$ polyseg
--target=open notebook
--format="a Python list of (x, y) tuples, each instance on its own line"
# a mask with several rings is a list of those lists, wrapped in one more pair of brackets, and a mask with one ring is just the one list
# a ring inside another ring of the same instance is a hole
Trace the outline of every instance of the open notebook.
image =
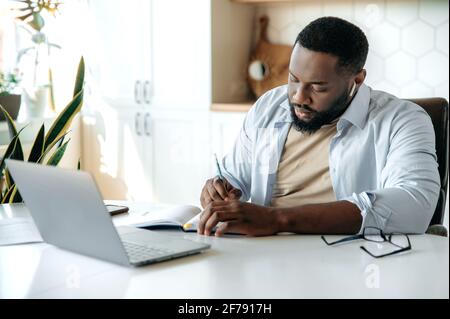
[(187, 205), (182, 206), (168, 207), (148, 207), (145, 209), (130, 209), (129, 213), (114, 216), (113, 221), (116, 226), (123, 225), (127, 225), (141, 228), (152, 229), (156, 229), (177, 228), (189, 232), (197, 232), (197, 227), (201, 213), (201, 209), (195, 206)]

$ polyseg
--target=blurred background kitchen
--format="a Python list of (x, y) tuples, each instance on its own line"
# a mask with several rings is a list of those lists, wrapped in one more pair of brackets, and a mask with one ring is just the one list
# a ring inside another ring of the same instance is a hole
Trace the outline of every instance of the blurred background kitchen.
[[(6, 83), (9, 78), (11, 93), (21, 95), (21, 103), (15, 108), (17, 127), (28, 125), (22, 135), (25, 152), (29, 149), (43, 120), (49, 126), (71, 97), (77, 64), (82, 54), (86, 59), (86, 94), (83, 108), (72, 127), (70, 144), (61, 166), (75, 168), (80, 158), (81, 168), (94, 174), (104, 198), (199, 205), (199, 195), (205, 180), (215, 174), (212, 154), (224, 155), (232, 145), (247, 111), (258, 96), (268, 88), (288, 82), (282, 73), (287, 66), (286, 53), (303, 27), (316, 18), (329, 15), (341, 17), (355, 23), (365, 32), (370, 44), (366, 83), (373, 88), (387, 91), (403, 98), (438, 97), (449, 98), (449, 34), (448, 1), (434, 0), (316, 0), (268, 1), (256, 0), (92, 0), (38, 1), (48, 6), (40, 13), (41, 19), (32, 15), (22, 19), (25, 1), (0, 0), (0, 71)], [(6, 122), (1, 121), (0, 129), (0, 152), (2, 156), (9, 141)], [(263, 41), (271, 50), (260, 50)], [(445, 222), (448, 229), (448, 198)], [(30, 0), (30, 4), (38, 7), (37, 1)]]

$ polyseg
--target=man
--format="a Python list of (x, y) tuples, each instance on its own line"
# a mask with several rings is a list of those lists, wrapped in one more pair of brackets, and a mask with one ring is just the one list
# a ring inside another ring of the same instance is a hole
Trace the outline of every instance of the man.
[(198, 228), (200, 234), (210, 235), (215, 225), (217, 237), (228, 231), (257, 236), (288, 232), (315, 234), (349, 234), (361, 232), (368, 226), (380, 228), (385, 232), (422, 233), (426, 230), (437, 204), (440, 183), (435, 151), (435, 137), (431, 120), (425, 111), (415, 104), (401, 100), (387, 93), (373, 90), (364, 84), (366, 73), (364, 66), (368, 51), (368, 43), (364, 33), (356, 26), (340, 18), (324, 17), (311, 22), (297, 37), (290, 60), (288, 84), (269, 91), (260, 98), (248, 113), (233, 149), (222, 161), (223, 181), (216, 178), (207, 181), (202, 191), (201, 202), (204, 209)]

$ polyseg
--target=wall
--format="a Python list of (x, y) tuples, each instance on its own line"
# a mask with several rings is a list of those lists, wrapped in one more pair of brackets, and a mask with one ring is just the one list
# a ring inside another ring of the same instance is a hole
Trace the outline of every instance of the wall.
[(368, 76), (365, 82), (374, 88), (387, 91), (401, 97), (418, 97), (441, 96), (449, 99), (449, 24), (448, 1), (416, 0), (401, 1), (397, 0), (382, 1), (320, 0), (318, 1), (301, 1), (290, 3), (259, 5), (257, 9), (257, 17), (267, 13), (270, 19), (268, 34), (269, 40), (275, 43), (292, 44), (300, 30), (310, 22), (316, 18), (329, 15), (341, 17), (358, 25), (365, 33), (368, 38), (370, 47), (369, 54), (366, 66)]
[[(324, 0), (310, 1), (306, 0), (292, 3), (270, 4), (258, 5), (255, 23), (262, 14), (268, 15), (270, 19), (268, 34), (269, 40), (274, 43), (287, 44), (293, 44), (299, 31), (314, 19), (323, 16), (338, 16), (354, 23), (362, 29), (368, 38), (370, 48), (367, 62), (365, 67), (367, 71), (366, 83), (375, 89), (383, 90), (404, 98), (439, 96), (449, 99), (449, 2), (442, 0), (383, 0), (370, 1), (362, 0)], [(449, 223), (449, 200), (447, 196), (445, 223), (448, 229)]]

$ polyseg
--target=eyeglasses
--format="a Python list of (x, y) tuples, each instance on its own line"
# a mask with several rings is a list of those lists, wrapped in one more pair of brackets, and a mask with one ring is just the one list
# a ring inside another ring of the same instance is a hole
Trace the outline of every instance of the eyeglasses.
[[(327, 241), (324, 236), (321, 236), (322, 240), (329, 246), (343, 243), (355, 240), (363, 239), (371, 243), (375, 244), (377, 249), (384, 251), (380, 254), (373, 253), (363, 246), (359, 247), (371, 256), (375, 258), (381, 258), (387, 256), (396, 254), (407, 251), (412, 249), (411, 244), (409, 237), (405, 234), (397, 233), (393, 233), (386, 236), (381, 229), (374, 227), (365, 227), (362, 234), (346, 237), (336, 241), (332, 242)], [(387, 243), (390, 245), (382, 245), (382, 243)]]

